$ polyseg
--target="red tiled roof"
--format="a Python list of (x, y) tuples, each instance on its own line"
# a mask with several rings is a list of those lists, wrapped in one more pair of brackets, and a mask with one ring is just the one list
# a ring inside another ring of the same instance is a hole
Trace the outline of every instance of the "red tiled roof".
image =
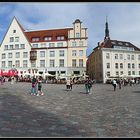
[(68, 30), (72, 29), (70, 28), (67, 28), (63, 29), (59, 29), (45, 30), (34, 31), (24, 32), (30, 43), (34, 43), (32, 42), (32, 38), (37, 38), (35, 37), (39, 38), (39, 41), (36, 42), (46, 42), (44, 39), (44, 37), (52, 37), (52, 40), (50, 41), (58, 41), (57, 38), (57, 36), (64, 36), (64, 41), (66, 41), (68, 37)]

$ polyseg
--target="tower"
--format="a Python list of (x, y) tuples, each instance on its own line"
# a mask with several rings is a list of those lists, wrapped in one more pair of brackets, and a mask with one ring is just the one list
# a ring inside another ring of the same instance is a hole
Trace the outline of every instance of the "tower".
[(104, 40), (109, 40), (110, 39), (109, 35), (109, 31), (108, 26), (107, 17), (106, 17), (105, 30), (105, 35)]

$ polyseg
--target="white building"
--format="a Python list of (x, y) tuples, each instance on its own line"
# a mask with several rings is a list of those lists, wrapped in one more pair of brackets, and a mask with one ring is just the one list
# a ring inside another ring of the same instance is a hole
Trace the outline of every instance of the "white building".
[(125, 77), (129, 76), (136, 75), (139, 77), (140, 77), (140, 49), (131, 43), (130, 42), (114, 40), (111, 40), (109, 36), (108, 24), (106, 21), (105, 37), (103, 42), (102, 43), (98, 43), (98, 45), (88, 57), (87, 66), (87, 72), (92, 79), (96, 79), (98, 81), (102, 81), (104, 84), (108, 78), (112, 76), (113, 77), (117, 76), (121, 77)]
[(0, 51), (0, 69), (4, 71), (7, 71), (13, 67), (17, 69), (19, 74), (32, 73), (30, 74), (39, 73), (43, 73), (47, 72), (54, 75), (60, 75), (81, 74), (85, 73), (86, 69), (86, 60), (87, 38), (88, 40), (87, 33), (87, 28), (82, 27), (82, 22), (78, 19), (73, 23), (73, 27), (68, 28), (54, 29), (43, 30), (31, 31), (27, 31), (23, 29), (23, 28), (16, 18), (14, 17), (1, 44)]

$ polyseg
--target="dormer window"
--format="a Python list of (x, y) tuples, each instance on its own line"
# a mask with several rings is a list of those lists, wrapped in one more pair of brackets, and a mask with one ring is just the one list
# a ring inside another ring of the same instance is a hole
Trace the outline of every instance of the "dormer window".
[(57, 36), (57, 40), (64, 40), (64, 36)]
[(48, 41), (52, 40), (52, 37), (44, 37), (45, 42), (46, 41)]
[(32, 41), (34, 42), (39, 41), (39, 37), (36, 37), (32, 38)]
[(122, 42), (118, 42), (119, 45), (123, 45)]

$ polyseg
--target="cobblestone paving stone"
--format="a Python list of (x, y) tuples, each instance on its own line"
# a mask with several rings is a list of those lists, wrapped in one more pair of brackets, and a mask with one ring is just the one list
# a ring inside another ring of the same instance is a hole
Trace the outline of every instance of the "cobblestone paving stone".
[(65, 85), (47, 84), (43, 84), (43, 88), (44, 96), (34, 96), (29, 94), (31, 86), (31, 83), (16, 83), (12, 85), (8, 81), (4, 85), (0, 85), (0, 137), (140, 137), (140, 85), (124, 87), (123, 86), (121, 90), (117, 89), (114, 93), (112, 85), (106, 84), (93, 84), (92, 94), (90, 95), (85, 94), (85, 90), (84, 85), (73, 85), (73, 91), (65, 91)]

